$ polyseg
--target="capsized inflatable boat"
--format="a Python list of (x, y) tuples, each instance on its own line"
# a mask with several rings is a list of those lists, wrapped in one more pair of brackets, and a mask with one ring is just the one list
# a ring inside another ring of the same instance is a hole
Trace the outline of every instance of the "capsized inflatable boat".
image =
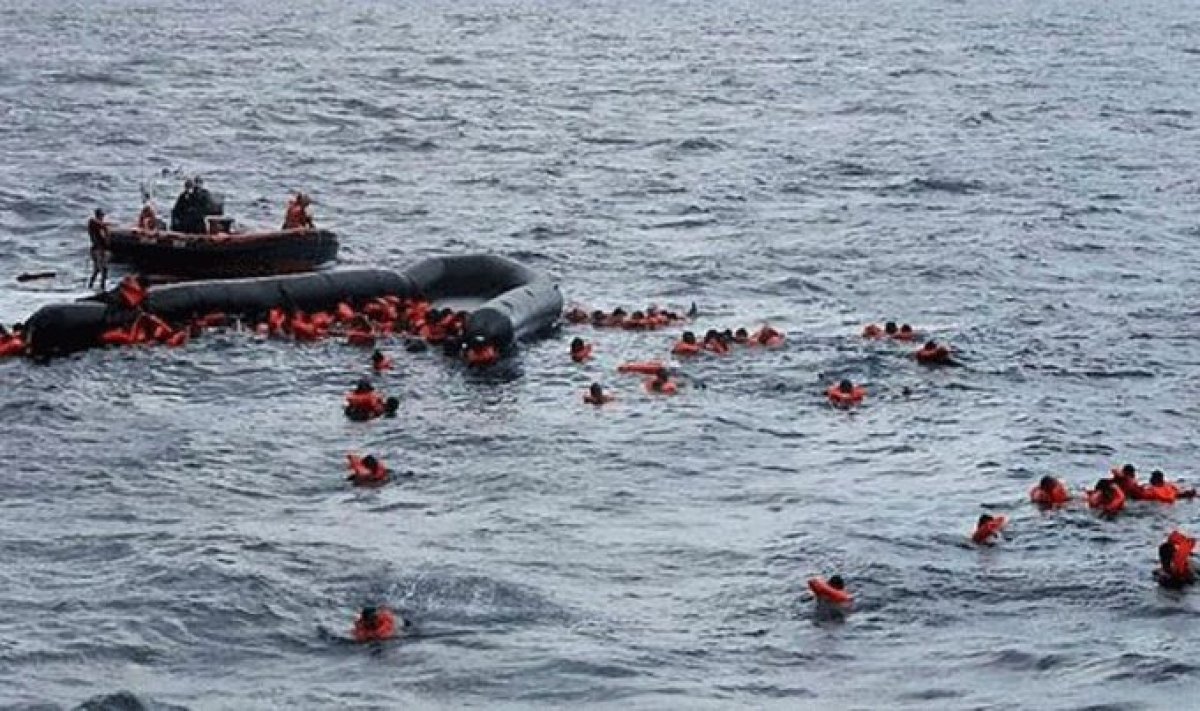
[[(398, 272), (382, 269), (347, 269), (310, 274), (187, 283), (150, 287), (141, 309), (177, 325), (215, 312), (257, 320), (273, 309), (311, 312), (332, 310), (342, 301), (356, 306), (386, 296), (426, 300), (469, 312), (464, 335), (466, 339), (481, 338), (503, 351), (517, 340), (531, 338), (553, 327), (561, 313), (564, 301), (559, 286), (544, 275), (507, 258), (493, 255), (469, 255), (430, 258)], [(44, 306), (26, 320), (27, 338), (32, 355), (43, 357), (61, 355), (101, 345), (101, 335), (109, 329), (127, 327), (136, 319), (139, 312), (123, 307), (116, 290), (71, 303)]]

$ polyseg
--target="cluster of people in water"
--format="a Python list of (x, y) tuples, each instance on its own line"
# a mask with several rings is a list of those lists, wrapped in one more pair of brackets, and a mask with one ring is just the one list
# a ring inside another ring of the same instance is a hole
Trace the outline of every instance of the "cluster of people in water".
[(692, 304), (688, 312), (682, 315), (676, 312), (651, 305), (641, 310), (627, 311), (619, 306), (608, 313), (603, 310), (588, 311), (581, 306), (572, 306), (565, 311), (564, 318), (567, 322), (576, 325), (589, 324), (596, 328), (611, 328), (638, 331), (651, 331), (687, 321), (697, 314), (696, 304)]
[[(1196, 499), (1197, 491), (1169, 481), (1161, 470), (1152, 471), (1147, 483), (1139, 483), (1137, 468), (1131, 464), (1111, 468), (1109, 476), (1099, 479), (1091, 489), (1085, 489), (1078, 498), (1087, 508), (1103, 518), (1110, 519), (1122, 515), (1129, 501), (1171, 505), (1178, 501)], [(1195, 584), (1197, 577), (1191, 560), (1196, 548), (1196, 539), (1174, 529), (1159, 546), (1157, 552), (1159, 565), (1153, 572), (1154, 581), (1165, 588), (1178, 590)], [(1074, 500), (1066, 483), (1055, 476), (1045, 476), (1028, 492), (1031, 503), (1043, 511), (1065, 508)], [(810, 589), (818, 603), (844, 612), (849, 610), (852, 600), (841, 577), (834, 575), (828, 581), (816, 577), (809, 581)], [(981, 514), (969, 539), (976, 546), (992, 546), (1002, 540), (1010, 519), (1006, 515)]]

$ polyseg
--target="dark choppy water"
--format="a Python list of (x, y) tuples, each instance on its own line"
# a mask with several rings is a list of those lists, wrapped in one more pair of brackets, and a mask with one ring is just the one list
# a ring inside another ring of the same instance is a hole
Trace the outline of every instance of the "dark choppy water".
[[(248, 222), (276, 223), (289, 189), (314, 192), (320, 220), (346, 235), (346, 261), (402, 266), (426, 254), (495, 249), (560, 277), (570, 298), (602, 306), (700, 302), (713, 326), (770, 317), (792, 334), (788, 349), (694, 368), (710, 387), (656, 403), (625, 387), (620, 405), (599, 413), (577, 405), (580, 388), (623, 358), (661, 352), (669, 336), (602, 334), (594, 366), (570, 367), (564, 337), (530, 347), (515, 382), (467, 378), (432, 356), (405, 356), (385, 387), (406, 399), (402, 419), (364, 426), (342, 420), (339, 395), (362, 370), (362, 355), (334, 343), (300, 348), (226, 333), (181, 351), (95, 352), (48, 367), (0, 363), (0, 453), (10, 464), (0, 479), (0, 697), (6, 703), (72, 705), (125, 689), (148, 703), (204, 708), (511, 707), (601, 705), (640, 708), (1190, 708), (1200, 687), (1200, 601), (1159, 593), (1148, 579), (1156, 544), (1172, 524), (1200, 528), (1196, 505), (1138, 509), (1110, 524), (1076, 511), (1040, 516), (1023, 503), (1027, 486), (1049, 471), (1080, 485), (1125, 459), (1196, 481), (1200, 264), (1196, 170), (1200, 13), (1189, 3), (1028, 2), (364, 2), (335, 0), (188, 2), (8, 0), (0, 8), (0, 317), (9, 322), (78, 290), (85, 276), (82, 220), (96, 203), (132, 220), (139, 183), (163, 171), (203, 172)], [(921, 373), (897, 351), (854, 339), (861, 322), (894, 314), (959, 345), (969, 368)], [(356, 604), (388, 599), (416, 621), (418, 636), (376, 655), (327, 641), (320, 628), (346, 629)], [(802, 583), (809, 574), (839, 570), (850, 576), (863, 606), (844, 626), (813, 622)], [(346, 490), (340, 457), (349, 449), (377, 451), (418, 476), (373, 493)], [(985, 502), (1014, 514), (1014, 541), (983, 553), (959, 545)], [(828, 410), (819, 391), (841, 373), (866, 380), (874, 395), (855, 417)], [(15, 287), (14, 273), (47, 266), (67, 273), (57, 286)], [(177, 183), (164, 179), (157, 195), (168, 205)]]

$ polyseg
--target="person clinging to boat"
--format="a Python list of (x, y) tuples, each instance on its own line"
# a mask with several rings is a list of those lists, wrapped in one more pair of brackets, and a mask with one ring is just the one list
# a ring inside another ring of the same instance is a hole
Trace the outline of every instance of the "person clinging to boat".
[(315, 225), (308, 210), (310, 200), (307, 195), (299, 191), (286, 207), (285, 217), (282, 228), (284, 230), (313, 229)]

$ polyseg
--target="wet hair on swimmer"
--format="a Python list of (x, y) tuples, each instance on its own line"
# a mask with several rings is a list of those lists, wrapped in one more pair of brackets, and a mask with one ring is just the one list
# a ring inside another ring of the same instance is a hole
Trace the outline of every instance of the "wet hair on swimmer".
[(1054, 477), (1047, 475), (1042, 477), (1039, 483), (1039, 488), (1048, 491), (1054, 488), (1057, 482)]
[(892, 321), (885, 322), (884, 331), (888, 334), (895, 334), (898, 328), (896, 322)]
[(682, 343), (692, 344), (696, 344), (696, 338), (695, 334), (691, 331), (684, 331), (681, 337)]
[(737, 328), (734, 334), (736, 338), (748, 338), (748, 333), (747, 329), (743, 328)]
[(370, 381), (364, 378), (359, 380), (356, 384), (355, 388), (355, 392), (362, 393), (366, 392), (370, 392), (374, 390), (374, 388)]
[(899, 329), (901, 333), (911, 333), (914, 329), (908, 324), (902, 324)]
[(853, 393), (853, 383), (848, 379), (842, 379), (838, 385), (838, 390), (843, 393)]
[(939, 346), (935, 340), (930, 340), (925, 343), (923, 348), (927, 350), (932, 350), (937, 348)]
[(385, 404), (385, 415), (395, 415), (398, 410), (400, 402), (398, 398), (393, 396), (386, 399)]
[(656, 371), (655, 376), (659, 381), (665, 381), (669, 379), (670, 374), (668, 369), (664, 367), (665, 368), (660, 368)]
[(585, 345), (583, 339), (579, 337), (575, 337), (572, 341), (570, 345), (570, 350), (574, 351), (582, 349)]
[(981, 514), (977, 522), (977, 526), (981, 526), (990, 522), (994, 520), (993, 516), (989, 514)]
[(710, 329), (705, 333), (704, 340), (708, 341), (719, 338), (719, 333), (714, 329)]
[(362, 460), (362, 464), (371, 469), (375, 469), (378, 465), (378, 460), (372, 455), (366, 455)]
[(377, 608), (373, 606), (362, 607), (360, 615), (362, 622), (369, 625), (373, 625), (376, 620), (377, 614)]
[(827, 581), (830, 586), (831, 587), (838, 590), (844, 590), (845, 586), (845, 583), (843, 579), (840, 575), (833, 575)]
[(599, 382), (593, 382), (588, 390), (593, 398), (600, 398), (603, 394), (603, 388)]
[(1105, 478), (1097, 481), (1095, 489), (1106, 495), (1111, 495), (1114, 489), (1113, 480)]
[(1126, 464), (1121, 468), (1121, 472), (1124, 476), (1131, 477), (1136, 476), (1136, 468), (1131, 464)]
[(375, 350), (372, 354), (371, 358), (373, 362), (378, 362), (383, 360), (385, 356), (380, 350)]
[(1160, 470), (1155, 470), (1151, 473), (1149, 481), (1152, 486), (1162, 486), (1165, 482), (1165, 474)]

